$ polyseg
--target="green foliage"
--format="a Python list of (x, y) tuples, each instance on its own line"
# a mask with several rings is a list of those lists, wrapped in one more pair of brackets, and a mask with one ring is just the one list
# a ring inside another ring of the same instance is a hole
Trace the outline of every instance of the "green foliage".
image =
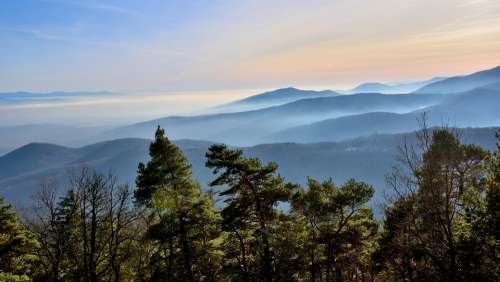
[(496, 154), (492, 157), (488, 152), (475, 145), (465, 145), (460, 143), (455, 135), (446, 130), (435, 130), (423, 153), (421, 162), (409, 163), (417, 189), (399, 197), (386, 211), (384, 229), (380, 234), (378, 240), (379, 247), (373, 257), (376, 268), (385, 279), (408, 281), (434, 280), (445, 281), (498, 281), (499, 270), (496, 266), (498, 261), (499, 241), (492, 233), (499, 227), (493, 225), (496, 202), (495, 179)]
[(320, 181), (309, 178), (306, 189), (285, 181), (278, 173), (278, 166), (274, 163), (263, 164), (258, 159), (245, 157), (242, 151), (215, 144), (208, 149), (206, 165), (214, 171), (215, 178), (209, 185), (220, 188), (219, 196), (225, 201), (216, 207), (213, 191), (203, 193), (200, 186), (192, 177), (191, 167), (179, 149), (166, 137), (163, 129), (158, 128), (150, 148), (150, 161), (139, 165), (134, 194), (136, 205), (132, 205), (127, 186), (116, 185), (114, 177), (84, 169), (71, 179), (68, 191), (61, 197), (49, 186), (43, 187), (37, 195), (33, 219), (23, 226), (11, 208), (0, 200), (0, 281), (244, 281), (500, 281), (500, 135), (497, 151), (490, 153), (477, 146), (461, 144), (456, 135), (446, 130), (423, 131), (420, 154), (403, 149), (407, 169), (396, 171), (390, 183), (397, 193), (385, 208), (383, 224), (378, 224), (369, 205), (374, 193), (373, 186), (352, 179), (338, 186), (332, 180)]
[(3, 198), (0, 197), (0, 281), (31, 281), (31, 275), (34, 271), (33, 267), (38, 258), (34, 254), (39, 245), (39, 244), (32, 232), (28, 230), (20, 223), (16, 214), (12, 209), (11, 206), (3, 203)]
[(302, 190), (295, 194), (292, 203), (293, 211), (297, 218), (303, 218), (302, 222), (306, 227), (306, 239), (303, 248), (304, 263), (308, 266), (308, 279), (313, 281), (325, 279), (329, 281), (334, 280), (342, 280), (357, 281), (370, 277), (370, 270), (367, 266), (371, 248), (371, 241), (377, 230), (377, 225), (373, 218), (372, 211), (366, 205), (373, 195), (374, 191), (372, 187), (364, 183), (350, 180), (340, 187), (336, 187), (331, 180), (321, 183), (309, 178), (308, 191)]
[[(245, 158), (241, 150), (232, 150), (223, 145), (212, 145), (207, 154), (207, 167), (212, 168), (217, 175), (216, 179), (211, 182), (211, 186), (223, 185), (225, 189), (219, 194), (226, 197), (225, 201), (227, 205), (222, 211), (223, 225), (224, 230), (233, 234), (228, 236), (236, 236), (240, 242), (242, 271), (241, 276), (245, 281), (252, 279), (251, 272), (260, 273), (254, 279), (260, 279), (264, 281), (272, 281), (274, 275), (273, 265), (274, 255), (271, 250), (273, 237), (271, 226), (275, 224), (280, 212), (277, 208), (278, 203), (288, 201), (293, 186), (284, 182), (283, 178), (276, 174), (277, 166), (274, 162), (263, 166), (257, 158)], [(258, 257), (251, 259), (257, 262), (260, 271), (251, 270), (244, 249), (253, 249), (253, 244), (257, 245)], [(242, 239), (244, 233), (247, 240)]]
[(217, 278), (221, 257), (218, 247), (220, 243), (218, 239), (220, 215), (214, 209), (212, 200), (202, 193), (199, 184), (192, 180), (191, 168), (186, 159), (181, 152), (164, 134), (164, 130), (158, 127), (154, 141), (150, 146), (150, 161), (146, 164), (139, 164), (136, 186), (135, 197), (138, 203), (149, 208), (153, 220), (147, 231), (147, 238), (155, 243), (155, 250), (149, 266), (152, 270), (151, 280), (160, 281), (191, 281), (200, 280), (213, 281)]

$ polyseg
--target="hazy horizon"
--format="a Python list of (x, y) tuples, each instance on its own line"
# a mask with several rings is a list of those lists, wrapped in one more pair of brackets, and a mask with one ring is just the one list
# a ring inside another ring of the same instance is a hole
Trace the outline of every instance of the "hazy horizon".
[(70, 96), (61, 98), (31, 99), (23, 99), (11, 101), (0, 101), (0, 109), (2, 116), (0, 127), (34, 124), (61, 124), (83, 126), (112, 126), (123, 125), (171, 115), (201, 114), (213, 107), (256, 94), (259, 89), (250, 90), (206, 91), (195, 91), (131, 93), (114, 93), (118, 95), (88, 96)]
[[(326, 90), (340, 91), (339, 94), (354, 94), (347, 91), (366, 83), (378, 82), (388, 85), (393, 85), (427, 81), (435, 77), (430, 76), (421, 80), (389, 81), (378, 81), (367, 78), (351, 85), (337, 86), (316, 86), (286, 85), (275, 88), (233, 89), (220, 90), (176, 91), (113, 92), (106, 89), (92, 91), (84, 90), (65, 90), (55, 89), (44, 92), (34, 92), (22, 90), (7, 92), (0, 92), (0, 111), (2, 111), (2, 120), (0, 120), (0, 127), (6, 127), (39, 124), (67, 125), (89, 127), (97, 126), (99, 127), (118, 126), (176, 115), (184, 116), (216, 113), (213, 108), (259, 94), (279, 89), (290, 88), (319, 91)], [(39, 94), (48, 94), (34, 97), (9, 99), (9, 93), (24, 92)], [(467, 75), (485, 69), (476, 69), (466, 73), (456, 74), (449, 74), (441, 77), (449, 77)], [(63, 97), (51, 96), (51, 94), (64, 93)], [(235, 110), (239, 111), (254, 109), (250, 107)]]
[[(410, 97), (359, 96), (329, 100), (298, 101), (311, 98), (336, 97), (336, 93), (282, 89), (292, 87), (305, 90), (333, 90), (343, 94), (367, 93), (406, 94), (422, 89), (432, 78), (462, 76), (500, 66), (500, 2), (492, 0), (380, 0), (321, 0), (310, 3), (299, 1), (215, 1), (55, 0), (17, 0), (0, 3), (0, 128), (8, 148), (38, 140), (65, 143), (76, 141), (68, 128), (87, 130), (83, 143), (115, 137), (150, 136), (149, 122), (168, 126), (172, 136), (248, 144), (273, 141), (284, 131), (340, 118), (361, 119), (363, 114), (389, 112), (393, 116), (379, 123), (394, 122), (394, 131), (401, 132), (416, 110), (438, 111), (443, 118), (469, 126), (496, 125), (496, 117), (483, 111), (467, 116), (468, 120), (461, 120), (454, 111), (473, 111), (466, 95), (454, 107), (438, 96), (444, 93), (460, 93), (496, 83), (499, 69), (463, 81), (431, 86), (433, 97), (414, 95)], [(257, 112), (247, 111), (264, 108), (271, 121), (263, 121)], [(497, 97), (483, 97), (480, 102), (491, 108)], [(235, 103), (230, 102), (282, 88), (265, 97), (259, 96)], [(311, 139), (321, 140), (328, 131), (318, 130)], [(356, 86), (370, 82), (401, 85), (365, 85), (350, 92)], [(28, 93), (4, 94), (19, 91), (50, 94), (33, 96)], [(344, 127), (336, 135), (351, 136)], [(24, 132), (21, 125), (34, 125), (28, 132)], [(138, 122), (144, 125), (130, 131), (122, 129), (134, 127)], [(57, 125), (61, 135), (54, 134), (52, 125)], [(374, 132), (372, 126), (357, 133)], [(202, 114), (222, 114), (207, 117)], [(180, 115), (185, 118), (165, 118)]]

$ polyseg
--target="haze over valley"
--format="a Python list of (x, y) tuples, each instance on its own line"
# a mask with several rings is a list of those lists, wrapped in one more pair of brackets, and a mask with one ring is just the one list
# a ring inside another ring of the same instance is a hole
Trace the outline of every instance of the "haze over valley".
[[(38, 110), (40, 117), (45, 115), (47, 123), (5, 126), (0, 128), (4, 156), (0, 157), (0, 190), (7, 200), (25, 202), (36, 189), (38, 181), (52, 178), (64, 183), (68, 172), (84, 165), (102, 171), (113, 170), (122, 181), (133, 184), (136, 169), (134, 164), (147, 159), (147, 146), (157, 125), (165, 128), (169, 138), (175, 140), (193, 165), (195, 176), (205, 188), (210, 178), (210, 173), (204, 166), (204, 153), (212, 143), (223, 143), (244, 148), (245, 154), (258, 157), (265, 161), (276, 161), (284, 178), (303, 184), (307, 177), (322, 178), (333, 177), (341, 182), (354, 177), (373, 184), (377, 191), (375, 199), (381, 202), (386, 185), (385, 176), (395, 164), (397, 149), (407, 138), (413, 139), (423, 120), (431, 127), (450, 126), (463, 133), (464, 141), (478, 143), (489, 149), (494, 149), (494, 132), (500, 124), (500, 66), (471, 74), (429, 80), (412, 84), (422, 87), (399, 93), (377, 93), (368, 83), (356, 88), (362, 93), (337, 90), (306, 90), (290, 87), (247, 96), (241, 92), (243, 99), (206, 103), (202, 100), (197, 101), (203, 108), (195, 103), (184, 112), (176, 96), (160, 95), (136, 105), (137, 95), (107, 92), (55, 92), (43, 94), (18, 92), (0, 94), (0, 104)], [(160, 118), (136, 122), (115, 121), (104, 116), (120, 111), (130, 119), (136, 119), (127, 113), (137, 107), (144, 109), (145, 120), (149, 114)], [(50, 124), (50, 114), (56, 108), (68, 115), (66, 123)], [(183, 114), (161, 117), (161, 110), (168, 112), (171, 107)], [(86, 123), (73, 123), (79, 116), (87, 117)], [(198, 96), (193, 96), (186, 101), (193, 102)], [(357, 160), (364, 160), (361, 167)], [(81, 112), (73, 111), (80, 107)], [(443, 91), (450, 86), (450, 91)]]
[(500, 282), (500, 0), (227, 0), (205, 1), (163, 0), (5, 0), (0, 1), (0, 282), (230, 282), (366, 282), (399, 281)]

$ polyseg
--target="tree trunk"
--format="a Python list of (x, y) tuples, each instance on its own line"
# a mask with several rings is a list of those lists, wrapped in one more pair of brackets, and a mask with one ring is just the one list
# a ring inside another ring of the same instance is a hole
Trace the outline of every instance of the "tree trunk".
[(272, 272), (272, 265), (270, 247), (269, 241), (266, 233), (266, 229), (265, 225), (262, 221), (261, 224), (261, 234), (263, 245), (263, 252), (264, 250), (263, 258), (264, 262), (263, 269), (264, 280), (268, 282), (272, 282), (273, 281)]
[(249, 282), (250, 280), (248, 271), (248, 267), (246, 257), (246, 250), (243, 238), (242, 237), (237, 230), (238, 229), (234, 229), (234, 231), (237, 236), (239, 240), (240, 246), (240, 251), (242, 255), (242, 259), (243, 271), (244, 275), (243, 278), (243, 282)]
[(185, 224), (186, 224), (184, 219), (181, 215), (180, 222), (180, 229), (182, 244), (182, 249), (184, 261), (185, 275), (185, 281), (193, 281), (192, 266), (190, 249), (189, 244), (187, 237), (187, 232)]

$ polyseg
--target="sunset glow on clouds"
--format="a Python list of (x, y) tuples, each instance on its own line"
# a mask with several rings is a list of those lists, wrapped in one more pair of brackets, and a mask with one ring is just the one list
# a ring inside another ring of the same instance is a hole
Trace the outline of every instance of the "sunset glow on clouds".
[(0, 91), (104, 90), (134, 92), (151, 91), (254, 89), (286, 86), (335, 88), (367, 81), (407, 81), (446, 75), (468, 73), (500, 64), (500, 0), (405, 0), (255, 1), (108, 1), (47, 0), (31, 1), (20, 0), (0, 2)]

